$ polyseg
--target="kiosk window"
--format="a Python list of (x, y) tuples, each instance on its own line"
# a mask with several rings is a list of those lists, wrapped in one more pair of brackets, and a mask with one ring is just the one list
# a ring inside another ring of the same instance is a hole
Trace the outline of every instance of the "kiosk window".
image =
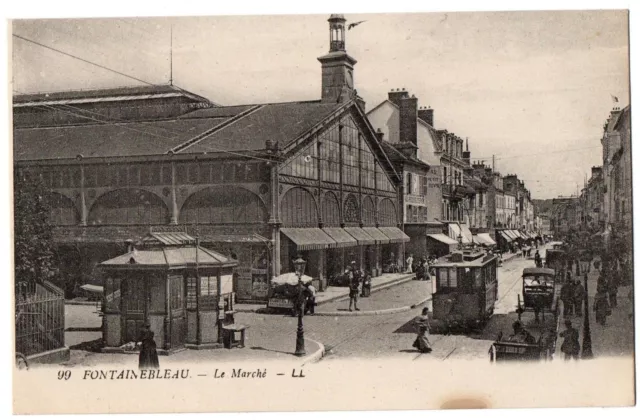
[(188, 277), (186, 285), (186, 305), (187, 309), (197, 309), (197, 279), (194, 277)]
[(218, 294), (217, 285), (217, 276), (200, 276), (200, 294), (201, 298), (200, 302), (201, 306), (201, 309), (215, 309), (217, 306), (217, 298)]
[(457, 268), (454, 267), (449, 269), (449, 285), (447, 285), (451, 288), (457, 288), (458, 284), (457, 272)]

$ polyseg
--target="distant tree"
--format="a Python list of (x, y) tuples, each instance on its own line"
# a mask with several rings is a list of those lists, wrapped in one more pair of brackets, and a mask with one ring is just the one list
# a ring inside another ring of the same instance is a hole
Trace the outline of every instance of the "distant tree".
[(15, 277), (16, 287), (20, 283), (25, 283), (30, 286), (48, 279), (54, 274), (54, 261), (52, 228), (48, 221), (49, 209), (47, 202), (47, 192), (40, 181), (21, 171), (15, 170), (14, 175), (14, 235), (15, 257)]

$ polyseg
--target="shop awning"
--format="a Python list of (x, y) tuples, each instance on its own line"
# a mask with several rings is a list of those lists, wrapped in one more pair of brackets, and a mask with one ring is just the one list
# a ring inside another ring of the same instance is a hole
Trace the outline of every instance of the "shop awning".
[(410, 237), (403, 232), (403, 231), (396, 227), (379, 227), (378, 229), (385, 235), (389, 238), (389, 243), (395, 243), (406, 242), (410, 241)]
[(358, 245), (371, 245), (375, 244), (375, 239), (373, 238), (360, 228), (358, 227), (345, 227), (344, 229), (346, 232), (357, 240)]
[(443, 234), (428, 234), (427, 237), (431, 238), (449, 246), (452, 245), (456, 245), (458, 242)]
[(374, 227), (363, 227), (362, 230), (364, 231), (376, 241), (376, 243), (381, 244), (386, 244), (390, 242), (389, 238), (378, 229)]
[(335, 248), (337, 245), (333, 239), (319, 228), (281, 228), (280, 231), (296, 244), (298, 250), (314, 250), (331, 248)]
[(473, 241), (473, 235), (470, 230), (466, 224), (460, 224), (461, 231), (463, 238), (463, 243), (465, 242), (465, 238), (468, 243), (474, 242)]
[(449, 237), (457, 241), (458, 243), (458, 238), (461, 237), (463, 245), (464, 244), (472, 243), (471, 242), (472, 237), (470, 238), (466, 237), (461, 228), (457, 223), (451, 223), (448, 225), (449, 231)]
[(506, 231), (502, 230), (504, 231), (499, 231), (500, 234), (506, 242), (512, 242), (513, 240), (513, 239), (507, 232), (509, 231)]
[(323, 228), (322, 231), (323, 231), (336, 242), (336, 247), (340, 248), (345, 247), (357, 246), (357, 241), (342, 228)]
[(487, 245), (496, 245), (496, 243), (491, 237), (488, 233), (480, 233), (474, 236), (475, 239), (476, 237), (478, 242)]
[(219, 243), (268, 243), (272, 241), (266, 238), (261, 235), (253, 233), (255, 234), (248, 234), (244, 235), (240, 234), (230, 234), (208, 235), (202, 235), (202, 240), (206, 242)]
[(504, 232), (508, 235), (511, 240), (515, 240), (519, 238), (512, 230), (505, 230)]

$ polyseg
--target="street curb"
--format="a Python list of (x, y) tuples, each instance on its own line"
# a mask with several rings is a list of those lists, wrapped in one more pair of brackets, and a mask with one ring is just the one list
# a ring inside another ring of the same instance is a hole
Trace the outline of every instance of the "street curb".
[[(371, 292), (372, 293), (383, 290), (414, 280), (415, 274), (407, 274), (406, 277), (402, 277), (390, 282), (379, 285), (375, 287), (372, 287)], [(316, 304), (316, 307), (319, 307), (325, 304), (349, 299), (348, 292), (343, 295), (339, 295)], [(238, 313), (266, 313), (267, 307), (262, 305), (260, 308), (254, 309), (248, 309), (237, 308), (233, 309)]]
[(370, 311), (347, 312), (345, 311), (321, 312), (317, 312), (311, 316), (368, 316), (379, 315), (394, 314), (398, 313), (407, 312), (416, 308), (431, 300), (431, 296), (430, 296), (414, 304), (407, 306)]
[(322, 359), (325, 354), (325, 346), (321, 343), (317, 341), (307, 338), (306, 337), (305, 341), (309, 341), (315, 343), (319, 348), (315, 352), (308, 356), (304, 358), (302, 363), (301, 366), (312, 363), (316, 363)]
[(97, 307), (95, 306), (100, 306), (100, 302), (77, 301), (65, 300), (65, 305), (75, 305), (92, 306)]

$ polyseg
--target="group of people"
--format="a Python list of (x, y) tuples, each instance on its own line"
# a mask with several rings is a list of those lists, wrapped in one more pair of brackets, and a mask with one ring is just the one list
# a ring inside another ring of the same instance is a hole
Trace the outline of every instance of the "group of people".
[(582, 316), (583, 303), (584, 303), (586, 296), (586, 292), (582, 283), (579, 279), (573, 280), (569, 270), (566, 274), (565, 281), (560, 291), (560, 298), (563, 304), (563, 314), (565, 318), (570, 317), (574, 315), (578, 316)]
[(358, 307), (358, 297), (368, 297), (371, 292), (371, 277), (370, 273), (364, 271), (356, 268), (356, 262), (352, 261), (350, 266), (348, 267), (345, 273), (348, 279), (349, 285), (349, 311), (352, 312), (355, 308), (355, 311), (361, 311)]
[[(430, 267), (437, 262), (437, 258), (435, 256), (423, 257), (415, 265), (414, 263), (412, 255), (410, 255), (411, 263), (414, 267), (412, 270), (416, 275), (416, 280), (429, 280), (432, 275), (434, 275), (433, 269)], [(409, 263), (409, 259), (407, 262)]]

